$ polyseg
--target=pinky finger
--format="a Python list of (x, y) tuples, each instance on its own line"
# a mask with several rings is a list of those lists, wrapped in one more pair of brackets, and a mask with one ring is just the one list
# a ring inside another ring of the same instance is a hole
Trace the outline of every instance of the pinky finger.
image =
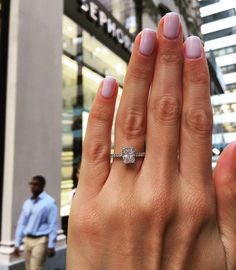
[(90, 112), (86, 133), (83, 146), (82, 162), (80, 172), (80, 177), (79, 184), (80, 188), (84, 189), (91, 194), (95, 194), (99, 192), (105, 183), (110, 171), (110, 159), (111, 137), (111, 131), (117, 94), (118, 89), (118, 85), (116, 79), (108, 75), (102, 82), (99, 88), (98, 93), (95, 99)]

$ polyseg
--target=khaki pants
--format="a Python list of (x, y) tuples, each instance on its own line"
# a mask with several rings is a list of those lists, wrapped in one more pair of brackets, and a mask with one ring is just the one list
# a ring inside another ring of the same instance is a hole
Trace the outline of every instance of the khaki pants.
[(47, 257), (47, 253), (48, 237), (44, 236), (43, 237), (35, 238), (26, 237), (25, 239), (24, 246), (24, 254), (26, 270), (43, 270), (43, 267)]

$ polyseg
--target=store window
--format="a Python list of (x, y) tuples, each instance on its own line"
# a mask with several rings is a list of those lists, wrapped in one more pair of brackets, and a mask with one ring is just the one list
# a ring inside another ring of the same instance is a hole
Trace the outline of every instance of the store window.
[[(127, 68), (127, 63), (119, 57), (108, 48), (89, 33), (83, 29), (67, 16), (63, 16), (63, 50), (62, 61), (63, 83), (63, 99), (62, 104), (63, 108), (62, 115), (62, 157), (61, 208), (61, 216), (64, 217), (68, 216), (73, 195), (73, 190), (77, 184), (78, 176), (77, 172), (81, 162), (82, 144), (86, 129), (90, 109), (97, 92), (99, 85), (106, 75), (111, 75), (115, 77), (119, 84), (119, 89), (117, 101), (117, 108), (121, 95), (124, 78)], [(112, 141), (114, 141), (114, 133), (112, 130)]]
[(119, 1), (121, 0), (99, 0), (99, 1), (108, 11), (112, 13), (112, 14), (120, 23), (124, 25), (126, 29), (128, 29), (130, 33), (135, 33), (137, 29), (136, 15), (135, 12), (135, 4), (133, 0), (125, 0)]
[(82, 83), (82, 64), (80, 60), (82, 53), (82, 29), (66, 16), (63, 16), (63, 45), (62, 68), (63, 79), (62, 106), (62, 167), (61, 172), (62, 176), (61, 189), (62, 187), (61, 198), (61, 216), (67, 216), (69, 212), (71, 200), (73, 196), (73, 189), (77, 183), (77, 170), (81, 160), (82, 144), (82, 116), (83, 106)]

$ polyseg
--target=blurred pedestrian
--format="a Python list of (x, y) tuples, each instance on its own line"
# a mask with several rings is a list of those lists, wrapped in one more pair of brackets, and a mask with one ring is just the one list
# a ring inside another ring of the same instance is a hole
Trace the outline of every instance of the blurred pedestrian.
[(44, 191), (44, 189), (46, 182), (45, 177), (38, 175), (33, 177), (29, 183), (32, 196), (25, 201), (23, 205), (22, 210), (18, 222), (15, 237), (15, 246), (14, 255), (19, 257), (19, 248), (21, 243), (24, 237), (24, 254), (26, 270), (42, 270), (47, 257), (53, 257), (55, 254), (55, 245), (57, 233), (58, 225), (58, 211), (55, 200), (49, 195)]

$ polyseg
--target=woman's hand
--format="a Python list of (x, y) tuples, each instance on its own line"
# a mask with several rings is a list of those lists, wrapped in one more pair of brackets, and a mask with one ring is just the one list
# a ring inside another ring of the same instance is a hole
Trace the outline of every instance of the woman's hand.
[(220, 161), (215, 173), (215, 186), (212, 177), (211, 161), (212, 111), (210, 102), (209, 79), (207, 64), (204, 52), (198, 37), (189, 37), (183, 45), (182, 31), (178, 15), (170, 12), (160, 21), (157, 34), (150, 30), (145, 30), (137, 36), (124, 84), (124, 89), (116, 120), (115, 137), (115, 152), (120, 153), (125, 146), (134, 147), (138, 153), (146, 150), (145, 158), (137, 158), (135, 164), (124, 164), (122, 159), (115, 159), (110, 166), (111, 130), (118, 86), (115, 80), (109, 76), (102, 82), (90, 114), (84, 145), (79, 185), (73, 203), (69, 224), (67, 263), (67, 270), (108, 270), (112, 269), (123, 270), (169, 270), (173, 269), (180, 270), (236, 270), (236, 247), (235, 230), (236, 218), (235, 185), (236, 167), (235, 163), (236, 145), (229, 147)]

